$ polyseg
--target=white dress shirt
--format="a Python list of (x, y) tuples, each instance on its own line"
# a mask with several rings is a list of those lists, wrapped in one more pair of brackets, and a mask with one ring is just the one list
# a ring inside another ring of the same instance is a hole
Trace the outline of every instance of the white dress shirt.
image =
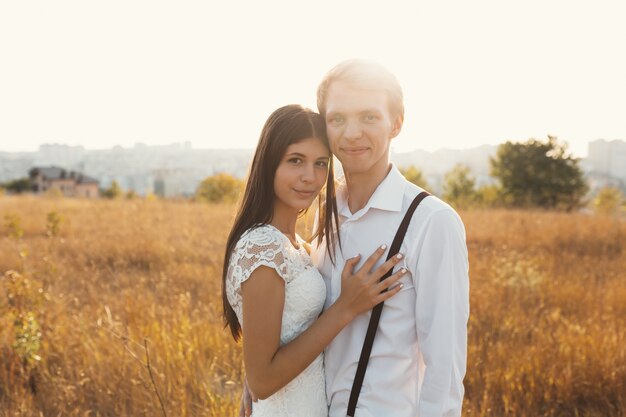
[[(460, 416), (464, 392), (463, 381), (466, 368), (467, 324), (469, 313), (469, 294), (468, 261), (464, 226), (458, 215), (450, 206), (432, 195), (422, 201), (415, 212), (400, 250), (406, 257), (397, 267), (404, 267), (410, 272), (401, 278), (404, 288), (385, 303), (354, 417), (423, 417)], [(390, 247), (401, 221), (414, 197), (423, 190), (406, 180), (394, 165), (377, 188), (364, 208), (352, 214), (347, 204), (345, 185), (337, 190), (337, 200), (340, 224), (341, 250), (337, 246), (335, 264), (331, 263), (324, 245), (313, 249), (313, 261), (323, 275), (327, 287), (326, 308), (337, 300), (341, 289), (341, 273), (346, 260), (358, 254), (362, 255), (359, 267), (382, 243)], [(359, 316), (338, 334), (325, 351), (325, 374), (330, 417), (345, 417), (350, 393), (371, 312)]]

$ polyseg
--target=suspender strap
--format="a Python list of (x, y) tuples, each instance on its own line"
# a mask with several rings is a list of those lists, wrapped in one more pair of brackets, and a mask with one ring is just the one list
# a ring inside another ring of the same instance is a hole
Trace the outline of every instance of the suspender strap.
[[(354, 417), (355, 411), (371, 352), (376, 333), (381, 315), (384, 302), (381, 302), (373, 308), (361, 353), (349, 400), (347, 416)], [(398, 229), (388, 253), (387, 260), (396, 255), (399, 251), (413, 214), (415, 210), (422, 200), (430, 194), (424, 191), (417, 195), (409, 207)], [(382, 281), (392, 275), (392, 270), (390, 270), (379, 280)]]

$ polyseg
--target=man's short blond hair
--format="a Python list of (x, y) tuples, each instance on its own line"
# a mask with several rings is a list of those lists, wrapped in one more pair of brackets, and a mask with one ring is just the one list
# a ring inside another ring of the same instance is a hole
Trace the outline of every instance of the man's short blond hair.
[(393, 118), (400, 116), (403, 120), (404, 116), (403, 91), (397, 79), (391, 72), (381, 65), (373, 61), (358, 59), (350, 59), (340, 63), (333, 68), (326, 74), (318, 87), (317, 94), (317, 105), (320, 114), (325, 117), (326, 113), (326, 103), (328, 90), (331, 84), (336, 81), (340, 81), (356, 88), (362, 89), (383, 91), (387, 94), (390, 113)]

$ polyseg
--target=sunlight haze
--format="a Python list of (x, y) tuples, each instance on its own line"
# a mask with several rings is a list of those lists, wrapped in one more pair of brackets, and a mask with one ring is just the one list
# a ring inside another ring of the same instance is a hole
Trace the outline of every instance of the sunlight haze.
[(1, 2), (0, 9), (0, 151), (30, 151), (45, 143), (79, 144), (89, 149), (132, 146), (138, 142), (153, 145), (189, 141), (194, 148), (254, 148), (264, 120), (276, 107), (295, 102), (315, 109), (315, 90), (323, 74), (340, 60), (355, 57), (377, 60), (395, 73), (404, 89), (406, 110), (404, 130), (392, 145), (397, 152), (416, 149), (463, 148), (552, 135), (567, 141), (575, 155), (585, 156), (588, 142), (598, 139), (626, 139), (626, 3), (619, 1), (576, 2), (531, 0), (524, 2), (480, 1), (409, 2), (322, 1), (305, 3), (271, 0), (260, 2), (66, 1)]

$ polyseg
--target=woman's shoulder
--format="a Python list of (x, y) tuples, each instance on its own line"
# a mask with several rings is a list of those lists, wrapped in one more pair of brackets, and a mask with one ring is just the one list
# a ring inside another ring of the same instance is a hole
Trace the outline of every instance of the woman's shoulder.
[(236, 245), (231, 257), (229, 270), (238, 282), (240, 283), (248, 279), (253, 271), (260, 266), (267, 266), (276, 270), (279, 275), (288, 282), (288, 268), (287, 255), (285, 249), (284, 237), (277, 229), (270, 225), (265, 224), (252, 227), (244, 232)]
[(244, 232), (237, 243), (236, 248), (241, 249), (253, 247), (263, 247), (282, 248), (284, 243), (282, 234), (274, 227), (268, 224), (262, 224), (260, 225), (255, 225)]

